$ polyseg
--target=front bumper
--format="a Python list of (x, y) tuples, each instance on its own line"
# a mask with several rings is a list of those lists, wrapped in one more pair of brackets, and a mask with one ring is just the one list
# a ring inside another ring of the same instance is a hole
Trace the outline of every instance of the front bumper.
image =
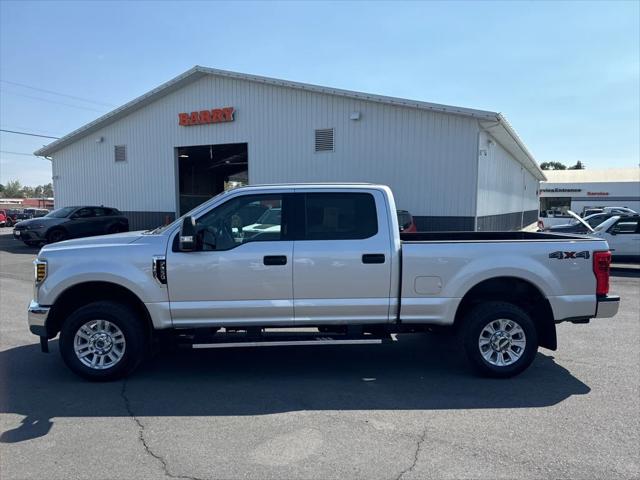
[(48, 337), (46, 325), (50, 310), (50, 307), (41, 306), (32, 299), (28, 308), (28, 322), (30, 331), (34, 334), (43, 337)]
[(619, 307), (620, 301), (620, 297), (616, 295), (605, 295), (607, 296), (597, 297), (597, 303), (596, 318), (608, 318), (613, 317), (617, 314)]
[(44, 241), (45, 237), (44, 230), (28, 230), (22, 229), (20, 230), (14, 229), (13, 233), (13, 237), (16, 239), (21, 240), (25, 242), (30, 241)]

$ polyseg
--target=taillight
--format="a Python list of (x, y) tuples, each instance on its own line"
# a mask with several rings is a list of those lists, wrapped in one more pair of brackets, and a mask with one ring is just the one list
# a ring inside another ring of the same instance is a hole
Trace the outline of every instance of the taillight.
[(610, 271), (611, 255), (611, 251), (600, 251), (598, 252), (594, 252), (593, 257), (593, 269), (596, 279), (596, 295), (603, 296), (608, 294), (609, 290), (609, 281)]

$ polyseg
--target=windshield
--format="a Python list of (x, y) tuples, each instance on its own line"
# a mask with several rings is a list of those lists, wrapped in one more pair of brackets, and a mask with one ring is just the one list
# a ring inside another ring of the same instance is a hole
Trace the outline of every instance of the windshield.
[(65, 218), (71, 214), (75, 209), (75, 207), (63, 207), (65, 208), (60, 208), (52, 211), (45, 215), (45, 217), (52, 218)]

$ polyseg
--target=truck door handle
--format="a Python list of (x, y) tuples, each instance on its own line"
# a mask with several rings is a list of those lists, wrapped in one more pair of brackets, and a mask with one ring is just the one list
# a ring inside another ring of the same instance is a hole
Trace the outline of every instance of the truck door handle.
[(286, 265), (287, 263), (287, 257), (283, 255), (273, 255), (271, 256), (264, 256), (263, 261), (264, 265), (277, 266)]
[(383, 254), (363, 254), (362, 257), (362, 263), (367, 264), (383, 264), (385, 261), (385, 255)]

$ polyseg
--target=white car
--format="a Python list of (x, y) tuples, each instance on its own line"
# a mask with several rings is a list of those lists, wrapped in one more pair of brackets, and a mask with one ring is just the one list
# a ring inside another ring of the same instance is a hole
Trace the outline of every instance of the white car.
[(633, 216), (614, 216), (604, 222), (594, 229), (592, 235), (606, 240), (614, 257), (640, 257), (640, 214)]

